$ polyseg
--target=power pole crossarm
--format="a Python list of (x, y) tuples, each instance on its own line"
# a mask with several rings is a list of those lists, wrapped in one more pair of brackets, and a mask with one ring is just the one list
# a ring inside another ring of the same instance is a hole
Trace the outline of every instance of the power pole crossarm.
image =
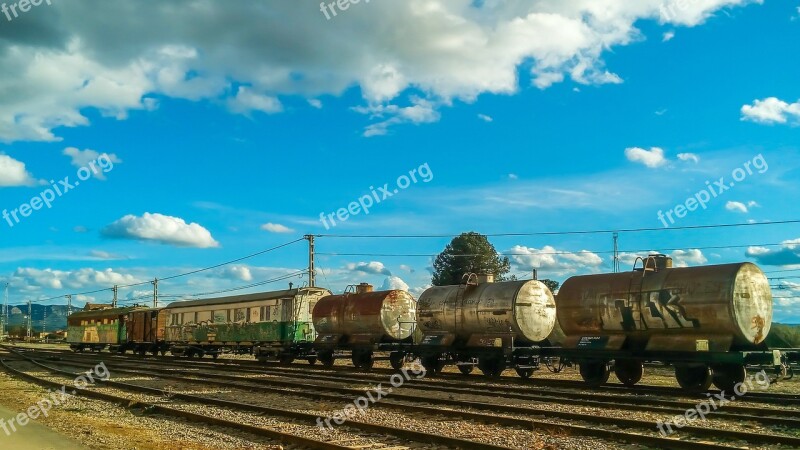
[(153, 308), (157, 308), (158, 306), (158, 279), (156, 278), (152, 283), (154, 287), (153, 298)]

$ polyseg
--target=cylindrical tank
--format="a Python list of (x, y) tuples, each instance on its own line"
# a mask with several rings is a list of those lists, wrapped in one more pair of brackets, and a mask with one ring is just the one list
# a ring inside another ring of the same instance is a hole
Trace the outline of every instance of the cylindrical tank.
[(762, 342), (768, 335), (772, 319), (772, 296), (768, 280), (762, 271), (753, 263), (741, 263), (682, 268), (669, 268), (670, 264), (658, 265), (660, 269), (655, 271), (648, 262), (648, 270), (571, 277), (562, 284), (558, 296), (558, 320), (567, 336), (605, 336), (622, 335), (643, 340), (656, 336), (668, 335), (679, 336), (730, 336), (737, 346), (752, 347)]
[(445, 332), (454, 334), (458, 338), (467, 340), (473, 334), (500, 334), (515, 333), (518, 339), (532, 343), (543, 341), (552, 332), (556, 319), (556, 309), (553, 295), (547, 286), (538, 281), (487, 282), (466, 286), (442, 286), (432, 287), (423, 292), (418, 301), (418, 323), (421, 330), (425, 333)]
[(360, 285), (357, 292), (340, 295), (332, 295), (321, 298), (316, 304), (312, 312), (312, 319), (318, 335), (342, 335), (349, 336), (357, 334), (374, 336), (376, 340), (388, 341), (403, 340), (411, 336), (414, 328), (416, 309), (416, 303), (414, 299), (408, 292), (399, 290), (380, 291), (374, 292), (365, 285)]

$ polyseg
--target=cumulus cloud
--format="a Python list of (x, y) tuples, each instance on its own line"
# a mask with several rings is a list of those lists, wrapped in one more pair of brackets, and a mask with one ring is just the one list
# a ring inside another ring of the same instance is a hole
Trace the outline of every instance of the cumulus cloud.
[(663, 149), (656, 147), (651, 148), (649, 151), (642, 148), (634, 147), (625, 150), (625, 155), (629, 161), (642, 164), (649, 168), (656, 168), (661, 167), (667, 164), (667, 159), (665, 158)]
[(693, 153), (679, 153), (677, 156), (679, 160), (684, 161), (691, 161), (697, 164), (700, 160), (699, 156)]
[[(453, 104), (454, 100), (473, 102), (482, 94), (515, 94), (520, 88), (520, 69), (527, 71), (536, 87), (545, 88), (568, 78), (583, 84), (619, 83), (623, 79), (605, 66), (605, 53), (640, 40), (642, 33), (635, 25), (648, 19), (675, 26), (697, 26), (722, 8), (748, 5), (752, 0), (644, 0), (623, 3), (616, 0), (511, 2), (434, 1), (422, 0), (375, 2), (367, 7), (349, 9), (346, 16), (327, 23), (317, 8), (298, 7), (294, 2), (251, 2), (232, 8), (226, 3), (191, 0), (158, 3), (148, 6), (146, 21), (140, 20), (129, 1), (110, 0), (101, 2), (57, 4), (5, 25), (0, 58), (5, 77), (0, 82), (0, 140), (59, 140), (53, 129), (90, 125), (87, 109), (123, 121), (130, 111), (158, 108), (157, 97), (219, 101), (239, 113), (258, 111), (276, 113), (283, 110), (281, 97), (291, 96), (312, 99), (325, 95), (339, 95), (353, 87), (359, 89), (366, 105), (403, 105), (412, 91), (431, 102), (430, 109)], [(440, 117), (431, 110), (415, 112), (413, 105), (387, 110), (383, 119), (367, 128), (366, 135), (386, 134), (388, 127), (403, 123), (428, 123)]]
[(673, 258), (673, 265), (676, 267), (687, 267), (691, 265), (701, 265), (708, 262), (707, 258), (703, 254), (701, 250), (697, 249), (691, 249), (687, 250), (676, 250), (669, 255)]
[(399, 266), (400, 269), (409, 273), (415, 273), (415, 269), (412, 267), (408, 265), (403, 264)]
[(86, 268), (69, 271), (64, 271), (51, 269), (19, 268), (12, 274), (12, 283), (18, 286), (22, 285), (36, 289), (80, 289), (88, 287), (107, 286), (136, 283), (140, 281), (132, 275), (117, 272), (110, 268), (100, 271), (90, 268)]
[(671, 30), (664, 33), (663, 32), (662, 38), (662, 42), (667, 42), (671, 40), (675, 37), (676, 34), (675, 31)]
[(222, 268), (219, 272), (219, 276), (223, 278), (241, 281), (252, 281), (253, 277), (251, 271), (249, 267), (245, 266), (234, 265)]
[(405, 282), (399, 277), (395, 276), (388, 276), (384, 281), (380, 289), (381, 290), (396, 290), (409, 291), (409, 285)]
[(478, 118), (483, 121), (488, 123), (493, 122), (494, 119), (491, 117), (487, 115), (483, 114), (478, 114)]
[(602, 265), (603, 261), (601, 257), (594, 253), (589, 251), (572, 252), (564, 251), (560, 251), (551, 246), (545, 246), (539, 249), (517, 245), (511, 248), (508, 253), (512, 254), (511, 260), (520, 270), (531, 271), (535, 269), (560, 275), (569, 273), (573, 273), (583, 270), (587, 270), (594, 271)]
[(146, 213), (140, 217), (132, 215), (127, 215), (109, 225), (102, 230), (102, 234), (108, 237), (152, 241), (182, 247), (191, 247), (202, 248), (219, 247), (219, 243), (214, 239), (209, 231), (197, 223), (188, 224), (181, 218), (163, 215), (158, 213)]
[(284, 225), (275, 223), (268, 223), (261, 225), (260, 229), (273, 233), (290, 233), (294, 232), (294, 230)]
[(92, 250), (88, 253), (90, 257), (100, 260), (117, 260), (126, 259), (123, 256), (99, 250)]
[(38, 184), (38, 183), (29, 172), (28, 172), (24, 163), (4, 154), (0, 153), (0, 187), (27, 186), (32, 186)]
[(795, 125), (800, 124), (800, 101), (793, 103), (789, 103), (774, 97), (770, 97), (760, 100), (756, 100), (750, 105), (745, 105), (741, 107), (742, 120), (765, 124), (786, 124), (790, 122)]
[(796, 239), (783, 241), (780, 247), (776, 249), (770, 249), (766, 247), (761, 247), (757, 246), (749, 247), (746, 251), (746, 256), (755, 259), (757, 263), (765, 265), (784, 266), (789, 266), (800, 265), (800, 238)]
[(359, 272), (367, 274), (382, 275), (390, 276), (392, 275), (391, 271), (387, 268), (385, 266), (382, 262), (373, 261), (368, 263), (364, 262), (354, 263), (350, 263), (346, 264), (345, 268), (349, 271), (354, 272)]
[(510, 180), (518, 180), (519, 178), (519, 176), (517, 174), (511, 173), (507, 175)]
[[(104, 170), (110, 170), (114, 164), (122, 163), (122, 161), (116, 154), (100, 153), (91, 149), (87, 149), (82, 151), (74, 147), (68, 147), (62, 153), (70, 158), (72, 165), (77, 168), (81, 168), (85, 167), (91, 169), (90, 163), (94, 163), (95, 170), (90, 170), (91, 175), (101, 180), (105, 180)], [(105, 154), (104, 161), (98, 161), (98, 157)]]
[(747, 206), (743, 203), (735, 201), (728, 201), (725, 206), (728, 211), (743, 213), (747, 213), (749, 211), (748, 210)]

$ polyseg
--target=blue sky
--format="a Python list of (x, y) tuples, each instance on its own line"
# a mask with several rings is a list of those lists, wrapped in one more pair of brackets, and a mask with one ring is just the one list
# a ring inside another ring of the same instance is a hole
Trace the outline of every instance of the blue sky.
[[(65, 178), (78, 181), (78, 169), (99, 158), (109, 163), (70, 191), (16, 223), (13, 218), (0, 220), (0, 282), (9, 282), (12, 304), (161, 278), (221, 263), (312, 234), (457, 234), (468, 230), (491, 234), (674, 227), (799, 219), (800, 119), (800, 4), (796, 1), (531, 1), (362, 2), (328, 20), (315, 2), (241, 2), (235, 7), (200, 0), (144, 6), (130, 2), (53, 2), (0, 22), (0, 208), (11, 212)], [(773, 277), (777, 321), (800, 323), (800, 226), (789, 224), (733, 228), (622, 233), (623, 270), (636, 254), (663, 250), (684, 266), (752, 260)], [(450, 238), (402, 239), (353, 239), (322, 237), (317, 240), (319, 284), (338, 290), (360, 281), (421, 291), (430, 281), (431, 256), (442, 250)], [(512, 273), (525, 276), (535, 267), (542, 276), (562, 281), (571, 275), (611, 270), (610, 234), (492, 237), (494, 247), (512, 257)], [(244, 261), (159, 284), (163, 294), (197, 294), (249, 285), (295, 273), (306, 266), (306, 246), (301, 242)], [(327, 230), (320, 220), (388, 183), (392, 193), (399, 178), (416, 169), (417, 182)], [(728, 185), (735, 169), (754, 169), (733, 187), (672, 223), (659, 217), (723, 177)], [(122, 299), (144, 297), (151, 288), (145, 285), (120, 290)], [(279, 288), (304, 281), (296, 276), (252, 289)], [(108, 301), (110, 290), (75, 298), (79, 301)]]

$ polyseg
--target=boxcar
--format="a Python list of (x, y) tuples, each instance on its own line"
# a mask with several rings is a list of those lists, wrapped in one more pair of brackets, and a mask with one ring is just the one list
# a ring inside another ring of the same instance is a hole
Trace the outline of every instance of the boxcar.
[(156, 354), (158, 353), (165, 354), (168, 348), (164, 338), (166, 322), (166, 315), (162, 313), (163, 310), (159, 308), (151, 308), (147, 309), (139, 309), (129, 312), (127, 316), (127, 339), (125, 343), (121, 345), (119, 351), (123, 353), (130, 350), (141, 355), (149, 353)]
[(67, 320), (68, 324), (67, 340), (72, 350), (80, 352), (85, 350), (100, 351), (106, 348), (116, 351), (126, 344), (128, 339), (128, 333), (127, 329), (128, 315), (132, 312), (144, 309), (140, 307), (126, 307), (124, 308), (110, 308), (80, 312), (70, 315)]
[(209, 355), (216, 358), (220, 353), (227, 352), (243, 354), (253, 353), (261, 361), (276, 358), (288, 364), (297, 357), (312, 358), (314, 333), (311, 317), (311, 311), (318, 300), (332, 292), (323, 288), (298, 288), (293, 289), (227, 297), (175, 302), (168, 305), (162, 313), (166, 319), (165, 340), (173, 354), (191, 357)]

